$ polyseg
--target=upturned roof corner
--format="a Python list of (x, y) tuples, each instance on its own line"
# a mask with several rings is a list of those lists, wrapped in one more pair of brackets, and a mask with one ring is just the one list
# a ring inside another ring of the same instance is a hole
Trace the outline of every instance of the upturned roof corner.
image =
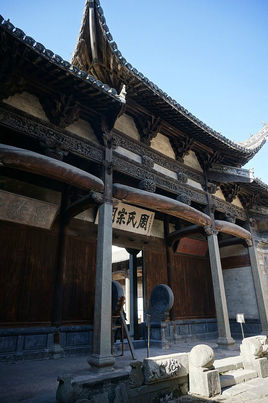
[(115, 88), (119, 94), (125, 84), (128, 95), (136, 102), (140, 102), (140, 94), (142, 93), (143, 102), (145, 107), (150, 104), (151, 112), (156, 115), (167, 121), (202, 143), (211, 146), (215, 149), (221, 149), (225, 157), (223, 161), (224, 164), (237, 166), (241, 167), (251, 159), (260, 149), (265, 143), (267, 136), (267, 124), (260, 132), (243, 142), (238, 142), (232, 141), (208, 126), (192, 114), (131, 65), (123, 56), (114, 40), (106, 22), (103, 10), (100, 4), (99, 0), (86, 0), (80, 30), (71, 63), (80, 69), (85, 71), (105, 83), (114, 88)]

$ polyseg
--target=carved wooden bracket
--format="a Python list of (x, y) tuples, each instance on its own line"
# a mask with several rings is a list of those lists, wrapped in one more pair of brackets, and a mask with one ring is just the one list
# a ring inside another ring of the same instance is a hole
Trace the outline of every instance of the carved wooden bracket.
[(260, 195), (258, 193), (252, 194), (241, 193), (239, 196), (239, 197), (244, 208), (247, 210), (251, 209), (260, 199)]
[(189, 137), (186, 137), (182, 139), (176, 137), (171, 139), (171, 145), (175, 154), (176, 160), (183, 162), (183, 160), (184, 156), (188, 154), (192, 147), (194, 142), (194, 139)]
[(141, 141), (145, 144), (150, 146), (151, 142), (151, 141), (157, 134), (160, 130), (161, 126), (161, 121), (159, 117), (155, 117), (153, 114), (150, 118), (137, 117), (134, 119), (135, 123), (140, 135)]
[(221, 189), (227, 202), (231, 203), (237, 196), (238, 195), (240, 190), (240, 186), (239, 185), (235, 183), (236, 184), (227, 184), (221, 185)]
[(205, 191), (207, 191), (211, 194), (215, 194), (217, 192), (218, 188), (218, 186), (216, 184), (209, 182), (207, 184), (203, 184), (202, 187)]
[(64, 128), (75, 122), (75, 121), (79, 119), (79, 107), (76, 101), (72, 95), (59, 94), (55, 95), (45, 94), (39, 95), (39, 100), (49, 120), (54, 124), (62, 128)]
[(220, 163), (223, 159), (223, 155), (218, 151), (217, 151), (212, 154), (205, 152), (195, 151), (196, 155), (199, 162), (199, 163), (204, 171), (206, 171), (214, 165)]

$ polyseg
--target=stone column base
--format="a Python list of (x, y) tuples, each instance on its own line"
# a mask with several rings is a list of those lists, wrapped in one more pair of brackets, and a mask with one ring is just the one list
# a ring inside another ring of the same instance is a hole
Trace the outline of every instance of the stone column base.
[(101, 356), (96, 354), (92, 354), (88, 359), (88, 362), (91, 367), (98, 370), (110, 370), (113, 366), (115, 362), (115, 358), (112, 355), (108, 356)]

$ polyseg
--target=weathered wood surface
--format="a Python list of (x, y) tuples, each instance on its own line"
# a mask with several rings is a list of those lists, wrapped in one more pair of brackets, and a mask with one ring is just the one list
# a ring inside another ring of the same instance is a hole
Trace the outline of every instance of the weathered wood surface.
[[(58, 231), (51, 231), (5, 222), (0, 222), (0, 285), (1, 289), (0, 298), (0, 325), (19, 326), (42, 324), (50, 324), (52, 319), (54, 286), (56, 278), (56, 274), (58, 235)], [(93, 323), (94, 296), (95, 282), (96, 240), (88, 240), (84, 241), (79, 237), (67, 234), (66, 245), (64, 286), (62, 318), (64, 323), (74, 324), (79, 323)]]
[(188, 221), (201, 226), (211, 225), (211, 218), (207, 215), (197, 210), (196, 209), (178, 201), (165, 196), (160, 195), (148, 192), (142, 190), (119, 184), (113, 184), (113, 196), (125, 202), (148, 208), (168, 214)]
[(144, 264), (144, 279), (145, 289), (146, 307), (148, 310), (149, 304), (149, 300), (152, 290), (156, 285), (161, 284), (168, 284), (167, 268), (167, 264), (166, 249), (164, 241), (158, 245), (158, 249), (151, 247), (145, 247), (143, 252)]
[(249, 255), (247, 254), (243, 255), (239, 255), (227, 257), (225, 257), (221, 259), (222, 269), (224, 270), (238, 268), (243, 267), (247, 267), (251, 265), (250, 262)]
[(167, 238), (168, 238), (168, 243), (170, 246), (176, 241), (183, 237), (195, 234), (204, 233), (203, 228), (197, 225), (191, 225), (179, 230), (177, 230), (169, 234)]
[(170, 286), (174, 294), (174, 300), (173, 313), (174, 319), (210, 318), (215, 317), (215, 307), (211, 274), (209, 260), (208, 258), (201, 258), (193, 256), (177, 255), (171, 252), (170, 281)]
[(235, 236), (239, 238), (246, 239), (250, 240), (252, 238), (250, 232), (240, 226), (236, 225), (236, 224), (225, 221), (219, 220), (215, 220), (215, 229), (221, 232)]
[(79, 188), (87, 190), (93, 190), (101, 192), (103, 191), (104, 187), (103, 181), (97, 177), (86, 172), (78, 168), (63, 162), (37, 153), (27, 150), (3, 144), (0, 144), (0, 162), (5, 166), (29, 172), (54, 179)]

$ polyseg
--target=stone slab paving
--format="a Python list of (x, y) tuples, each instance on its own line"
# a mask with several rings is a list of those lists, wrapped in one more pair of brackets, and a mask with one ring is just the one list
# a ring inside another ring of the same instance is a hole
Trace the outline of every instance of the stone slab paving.
[[(28, 360), (13, 362), (0, 362), (0, 403), (56, 403), (55, 397), (57, 386), (57, 376), (67, 374), (72, 374), (78, 376), (90, 375), (90, 370), (87, 361), (88, 354), (81, 356), (77, 356), (61, 358), (56, 360), (51, 359), (47, 360)], [(181, 342), (172, 348), (167, 350), (163, 350), (159, 348), (152, 347), (150, 351), (152, 356), (171, 353), (188, 352), (197, 344), (208, 344), (213, 348), (217, 359), (239, 355), (239, 343), (231, 350), (218, 349), (215, 341), (196, 340), (189, 342)], [(126, 351), (124, 356), (116, 358), (116, 363), (114, 371), (130, 371), (129, 363), (132, 359), (129, 351)], [(268, 377), (267, 380), (260, 380), (265, 383), (257, 385), (249, 383), (250, 392), (255, 393), (255, 387), (261, 391), (265, 397), (263, 390), (267, 387), (267, 398), (268, 396)], [(217, 400), (209, 399), (203, 399), (186, 396), (184, 401), (193, 402), (212, 402)], [(143, 360), (146, 356), (146, 348), (135, 349), (136, 359)], [(237, 398), (238, 394), (231, 397), (226, 395), (225, 400), (229, 398), (229, 403), (233, 398)], [(266, 403), (263, 399), (257, 402)], [(91, 373), (93, 378), (96, 375)]]

